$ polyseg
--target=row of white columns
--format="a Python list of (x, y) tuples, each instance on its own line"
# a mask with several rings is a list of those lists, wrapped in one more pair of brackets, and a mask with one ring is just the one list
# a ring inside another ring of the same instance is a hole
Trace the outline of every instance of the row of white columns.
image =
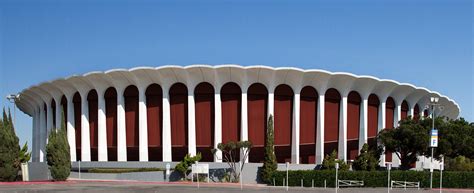
[[(77, 160), (75, 129), (81, 129), (81, 161), (91, 161), (89, 123), (89, 113), (87, 95), (83, 95), (81, 99), (81, 128), (75, 128), (74, 105), (70, 96), (67, 101), (68, 108), (67, 117), (67, 135), (70, 147), (71, 158), (72, 162)], [(49, 132), (55, 127), (53, 123), (51, 106), (46, 103), (47, 109), (47, 117), (43, 108), (38, 107), (33, 117), (33, 161), (44, 162), (46, 157), (45, 148)], [(145, 89), (139, 89), (139, 98), (138, 102), (139, 112), (139, 161), (148, 161), (148, 133)], [(117, 95), (117, 161), (127, 161), (125, 117), (125, 100), (123, 95)], [(104, 92), (100, 92), (98, 96), (98, 161), (108, 161), (107, 155), (107, 136)], [(163, 144), (163, 160), (168, 162), (172, 159), (170, 112), (170, 101), (168, 92), (163, 92), (162, 104), (163, 112), (162, 140)], [(325, 94), (318, 96), (317, 107), (317, 134), (315, 155), (318, 164), (322, 163), (325, 154), (324, 149), (324, 134), (325, 116), (334, 116), (325, 114)], [(293, 100), (291, 158), (291, 163), (299, 164), (300, 118), (300, 93), (295, 93)], [(343, 95), (340, 105), (338, 155), (339, 159), (347, 160), (347, 115), (348, 97)], [(196, 155), (196, 139), (194, 93), (190, 91), (188, 95), (188, 152), (192, 155)], [(359, 143), (359, 149), (367, 142), (368, 116), (368, 98), (363, 98), (361, 103), (360, 114)], [(217, 148), (217, 144), (222, 142), (222, 118), (220, 93), (214, 93), (215, 120), (214, 147)], [(241, 100), (241, 140), (248, 140), (247, 99), (247, 93), (242, 93)], [(386, 117), (385, 100), (379, 104), (378, 125), (378, 130), (385, 128)], [(268, 93), (268, 115), (274, 114), (274, 93)], [(396, 127), (401, 117), (401, 102), (396, 106), (394, 118), (394, 127)], [(60, 123), (62, 110), (60, 100), (56, 100), (56, 123)], [(217, 152), (214, 162), (222, 162), (221, 152)], [(414, 112), (412, 107), (409, 112), (412, 116)], [(380, 160), (384, 163), (384, 154)], [(124, 93), (119, 89), (117, 93)]]

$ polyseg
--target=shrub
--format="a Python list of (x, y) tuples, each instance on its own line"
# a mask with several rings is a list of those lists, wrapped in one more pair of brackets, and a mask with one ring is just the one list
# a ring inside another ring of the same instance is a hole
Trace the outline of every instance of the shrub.
[(0, 181), (14, 181), (17, 177), (20, 163), (18, 159), (19, 155), (19, 150), (20, 150), (18, 137), (16, 136), (14, 127), (10, 112), (6, 115), (5, 109), (3, 109), (3, 119), (0, 119)]
[[(312, 180), (314, 180), (314, 186), (323, 188), (325, 179), (328, 187), (335, 187), (335, 170), (297, 170), (297, 171), (288, 171), (289, 182), (288, 180), (289, 186), (301, 186), (301, 179), (304, 179), (304, 187), (311, 187)], [(364, 181), (364, 187), (387, 187), (387, 171), (340, 171), (337, 177), (341, 180), (360, 180)], [(463, 172), (445, 171), (443, 174), (443, 187), (450, 188), (474, 188), (474, 172)], [(410, 171), (396, 170), (391, 172), (391, 180), (401, 181), (420, 182), (420, 187), (425, 188), (430, 186), (430, 175), (429, 171)], [(283, 179), (286, 179), (286, 171), (275, 171), (272, 176), (272, 182), (274, 178), (276, 186), (282, 186), (283, 182)], [(440, 173), (436, 170), (433, 174), (433, 183), (434, 187), (439, 186)]]
[(463, 156), (458, 156), (455, 158), (451, 158), (447, 157), (445, 160), (446, 168), (446, 170), (453, 171), (473, 171), (474, 169), (474, 161), (473, 163), (470, 159)]
[(264, 182), (269, 183), (271, 182), (271, 177), (273, 172), (277, 170), (277, 164), (276, 157), (274, 151), (274, 134), (273, 121), (273, 117), (271, 114), (268, 120), (267, 135), (267, 137), (265, 146), (265, 150), (264, 163), (262, 169), (260, 173), (261, 178)]
[(374, 150), (369, 150), (369, 147), (367, 143), (365, 143), (360, 151), (360, 153), (356, 158), (354, 161), (353, 166), (355, 170), (361, 170), (372, 171), (376, 170), (379, 166), (380, 151)]
[(344, 160), (337, 160), (337, 152), (334, 150), (330, 155), (326, 155), (323, 161), (322, 165), (322, 169), (331, 170), (335, 169), (335, 164), (338, 163), (339, 163), (339, 170), (344, 171), (349, 169), (349, 166), (346, 164)]
[(51, 131), (48, 139), (48, 143), (46, 147), (47, 158), (47, 162), (52, 176), (54, 180), (59, 181), (63, 181), (67, 179), (70, 174), (71, 166), (71, 162), (69, 150), (69, 145), (67, 139), (66, 133), (66, 129), (64, 123), (64, 115), (61, 121), (61, 128)]
[(189, 169), (190, 166), (197, 161), (200, 161), (201, 159), (201, 153), (197, 153), (197, 155), (196, 156), (192, 156), (189, 154), (186, 155), (181, 162), (176, 165), (175, 168), (176, 171), (180, 172), (183, 178), (184, 179), (185, 179), (188, 173)]

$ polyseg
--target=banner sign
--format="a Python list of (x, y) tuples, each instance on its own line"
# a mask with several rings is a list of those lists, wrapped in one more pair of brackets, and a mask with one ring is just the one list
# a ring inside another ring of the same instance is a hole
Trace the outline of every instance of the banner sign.
[(433, 129), (432, 131), (431, 129), (431, 135), (430, 140), (431, 138), (430, 143), (430, 147), (437, 147), (438, 145), (438, 130)]

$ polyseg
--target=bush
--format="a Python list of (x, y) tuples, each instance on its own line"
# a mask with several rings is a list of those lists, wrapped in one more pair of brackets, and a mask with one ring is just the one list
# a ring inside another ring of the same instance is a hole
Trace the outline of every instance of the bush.
[(265, 146), (265, 150), (264, 163), (262, 169), (260, 173), (261, 178), (264, 182), (269, 183), (271, 182), (271, 177), (273, 172), (277, 170), (277, 164), (276, 157), (274, 151), (274, 134), (273, 121), (273, 117), (271, 114), (268, 120), (267, 135), (267, 137)]
[(463, 156), (458, 156), (455, 158), (448, 158), (450, 157), (445, 158), (445, 166), (446, 170), (453, 171), (474, 171), (474, 161), (473, 163), (470, 159)]
[(12, 181), (16, 180), (18, 174), (20, 163), (18, 159), (20, 150), (18, 137), (16, 136), (14, 127), (10, 112), (6, 115), (5, 109), (3, 109), (3, 119), (0, 119), (0, 181)]
[[(288, 171), (289, 181), (288, 180), (289, 186), (301, 186), (301, 179), (304, 179), (304, 187), (311, 187), (312, 180), (314, 180), (314, 187), (323, 187), (325, 179), (328, 187), (335, 187), (335, 170), (299, 170), (297, 171)], [(339, 171), (338, 176), (340, 180), (360, 180), (364, 181), (364, 187), (387, 187), (387, 171)], [(450, 188), (474, 188), (474, 172), (463, 172), (445, 171), (443, 174), (443, 187)], [(391, 180), (401, 181), (420, 182), (420, 187), (425, 188), (430, 186), (430, 175), (429, 171), (408, 171), (396, 170), (391, 172)], [(283, 182), (283, 179), (286, 179), (286, 171), (275, 171), (272, 176), (272, 182), (274, 178), (276, 186), (282, 186)], [(433, 186), (435, 187), (439, 186), (439, 181), (440, 173), (436, 171), (433, 174)]]
[(189, 167), (194, 163), (201, 160), (201, 153), (197, 153), (197, 155), (195, 156), (190, 156), (190, 154), (188, 154), (184, 157), (182, 161), (175, 166), (175, 170), (181, 173), (182, 177), (185, 179), (188, 173)]
[(374, 171), (379, 167), (379, 160), (381, 151), (376, 150), (378, 149), (373, 150), (369, 150), (369, 147), (367, 143), (365, 143), (360, 151), (360, 153), (356, 158), (353, 164), (353, 166), (355, 170)]
[(65, 181), (69, 177), (71, 168), (71, 162), (69, 150), (69, 145), (67, 140), (66, 129), (64, 123), (64, 115), (61, 121), (61, 128), (52, 130), (50, 133), (47, 146), (46, 145), (47, 161), (51, 174), (54, 180), (59, 181)]
[(338, 163), (339, 163), (339, 170), (344, 171), (349, 169), (349, 166), (346, 164), (344, 160), (336, 160), (337, 158), (337, 152), (334, 150), (330, 155), (326, 155), (323, 161), (322, 165), (322, 169), (330, 170), (328, 169), (334, 170), (335, 168), (335, 164)]

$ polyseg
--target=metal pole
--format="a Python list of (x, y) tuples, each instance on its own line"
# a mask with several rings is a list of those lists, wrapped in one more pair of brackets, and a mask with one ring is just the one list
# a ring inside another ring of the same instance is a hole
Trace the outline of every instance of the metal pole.
[(78, 163), (79, 173), (79, 179), (81, 179), (81, 167), (80, 163), (81, 163), (79, 159)]
[(440, 171), (440, 193), (442, 193), (442, 175), (444, 168), (444, 157), (441, 158)]
[(388, 175), (387, 190), (388, 193), (390, 193), (390, 169), (391, 169), (389, 165), (387, 163)]
[(289, 178), (288, 177), (289, 162), (286, 162), (286, 167), (287, 165), (286, 170), (286, 191), (288, 191)]
[(242, 162), (241, 160), (239, 164), (240, 170), (239, 176), (240, 178), (240, 183), (241, 191), (243, 189), (242, 174), (243, 170), (242, 172)]
[(337, 193), (338, 191), (338, 173), (339, 163), (336, 162), (335, 164), (336, 174), (336, 178), (335, 183), (336, 181), (335, 188), (335, 192)]
[[(431, 153), (430, 170), (430, 189), (432, 189), (433, 173), (433, 159), (434, 149), (435, 148), (431, 147)], [(432, 107), (432, 128), (434, 131), (435, 127), (435, 120), (434, 122), (435, 116), (435, 111), (434, 113), (435, 109), (433, 104)]]

